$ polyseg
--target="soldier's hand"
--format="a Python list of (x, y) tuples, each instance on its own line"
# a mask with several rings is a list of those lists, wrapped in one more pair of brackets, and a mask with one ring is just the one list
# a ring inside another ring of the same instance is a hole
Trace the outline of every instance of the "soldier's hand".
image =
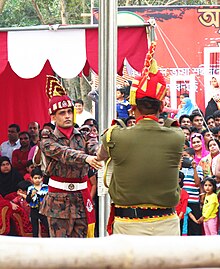
[(91, 166), (97, 170), (102, 168), (102, 163), (99, 161), (98, 160), (96, 156), (91, 156), (89, 155), (86, 159), (85, 161)]

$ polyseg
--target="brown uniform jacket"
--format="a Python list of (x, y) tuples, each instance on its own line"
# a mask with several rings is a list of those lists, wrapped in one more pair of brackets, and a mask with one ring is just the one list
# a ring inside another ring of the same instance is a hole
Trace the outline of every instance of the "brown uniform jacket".
[[(93, 155), (95, 154), (96, 145), (87, 143), (82, 135), (78, 130), (74, 128), (72, 136), (69, 139), (56, 128), (54, 132), (44, 136), (41, 141), (40, 145), (41, 149), (45, 155), (47, 163), (47, 167), (46, 171), (49, 176), (57, 176), (67, 178), (82, 178), (88, 174), (88, 169), (89, 167), (85, 160), (87, 158), (88, 154)], [(98, 144), (98, 140), (96, 143)]]

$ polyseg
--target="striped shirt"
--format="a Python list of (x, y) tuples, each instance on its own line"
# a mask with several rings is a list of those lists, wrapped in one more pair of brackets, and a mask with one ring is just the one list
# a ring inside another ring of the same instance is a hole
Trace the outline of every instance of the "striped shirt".
[[(186, 190), (189, 195), (188, 203), (199, 203), (200, 199), (199, 194), (200, 188), (196, 186), (195, 185), (194, 176), (194, 172), (193, 168), (182, 168), (182, 170), (181, 170), (184, 174), (185, 177), (183, 181), (183, 189)], [(198, 175), (200, 179), (200, 183), (203, 179), (203, 172), (202, 167), (198, 165), (196, 168)]]

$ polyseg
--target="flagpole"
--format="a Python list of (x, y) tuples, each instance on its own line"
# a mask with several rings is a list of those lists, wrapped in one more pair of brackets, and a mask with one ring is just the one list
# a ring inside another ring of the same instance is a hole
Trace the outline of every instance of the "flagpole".
[[(110, 126), (112, 120), (116, 115), (116, 104), (115, 100), (116, 86), (117, 62), (117, 0), (99, 0), (99, 124), (101, 132)], [(110, 200), (109, 195), (104, 192), (99, 195), (99, 236), (104, 237), (106, 234), (106, 230), (107, 220), (109, 215), (110, 205)], [(102, 176), (98, 176), (98, 185), (103, 184), (102, 180)]]

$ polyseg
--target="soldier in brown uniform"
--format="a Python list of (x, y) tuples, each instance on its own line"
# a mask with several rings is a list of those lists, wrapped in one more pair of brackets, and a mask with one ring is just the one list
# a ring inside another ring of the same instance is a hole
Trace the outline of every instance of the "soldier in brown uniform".
[(153, 43), (146, 58), (142, 75), (133, 81), (130, 94), (130, 102), (136, 118), (136, 125), (128, 128), (122, 128), (118, 126), (111, 127), (104, 135), (102, 139), (102, 144), (97, 154), (98, 160), (106, 160), (111, 156), (113, 168), (113, 172), (109, 188), (109, 193), (114, 205), (112, 208), (111, 217), (114, 210), (113, 231), (114, 234), (144, 235), (180, 235), (179, 220), (174, 208), (177, 204), (179, 200), (178, 168), (184, 143), (184, 135), (181, 129), (177, 127), (175, 121), (168, 119), (164, 127), (157, 123), (159, 114), (162, 110), (162, 100), (165, 94), (165, 82), (162, 74), (158, 71), (156, 63), (152, 56), (156, 45)]
[(60, 84), (58, 80), (54, 77), (48, 75), (46, 88), (49, 99), (50, 97), (49, 110), (52, 119), (56, 124), (56, 128), (52, 134), (47, 130), (43, 130), (40, 146), (46, 157), (47, 163), (47, 167), (46, 171), (50, 178), (48, 184), (48, 193), (45, 198), (42, 206), (40, 212), (47, 216), (51, 237), (81, 237), (92, 236), (95, 219), (93, 203), (87, 188), (87, 178), (89, 165), (98, 170), (101, 166), (95, 156), (91, 156), (87, 154), (95, 154), (95, 152), (91, 152), (95, 147), (90, 146), (88, 151), (87, 143), (81, 133), (73, 127), (73, 112), (74, 108), (70, 99), (66, 94), (65, 90)]

